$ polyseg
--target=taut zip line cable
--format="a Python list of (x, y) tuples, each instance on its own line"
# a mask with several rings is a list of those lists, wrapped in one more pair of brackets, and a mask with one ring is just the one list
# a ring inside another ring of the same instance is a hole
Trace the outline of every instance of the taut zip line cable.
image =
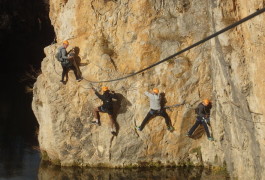
[(169, 60), (174, 57), (183, 53), (205, 42), (227, 31), (249, 20), (260, 14), (265, 12), (265, 8), (261, 8), (263, 9), (258, 10), (252, 14), (230, 25), (215, 33), (197, 42), (182, 50), (166, 58), (151, 65), (143, 69), (133, 73), (126, 76), (114, 79), (99, 81), (91, 81), (84, 78), (83, 79), (90, 83), (94, 84), (97, 83), (111, 82), (123, 80), (141, 73), (158, 65), (164, 62)]

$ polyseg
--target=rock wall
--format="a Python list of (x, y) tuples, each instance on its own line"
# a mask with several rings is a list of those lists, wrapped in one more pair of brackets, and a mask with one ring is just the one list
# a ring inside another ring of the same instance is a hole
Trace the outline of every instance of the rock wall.
[[(263, 44), (264, 24), (264, 15), (261, 15), (216, 38), (211, 41), (212, 45), (212, 57), (211, 64), (212, 70), (213, 94), (215, 98), (215, 115), (216, 124), (215, 129), (219, 135), (219, 144), (225, 157), (228, 169), (232, 172), (233, 176), (238, 176), (242, 175), (247, 176), (242, 178), (264, 179), (264, 155), (260, 152), (264, 151), (264, 109), (264, 104), (262, 100), (264, 96), (264, 81), (261, 76), (264, 63), (261, 56), (265, 49)], [(216, 4), (213, 3), (213, 7), (217, 7), (214, 12), (215, 16), (212, 17), (212, 24), (213, 30), (219, 29), (229, 23), (241, 19), (257, 9), (264, 7), (264, 1), (233, 1), (229, 2)], [(221, 22), (220, 24), (215, 22)]]
[[(220, 167), (226, 167), (232, 176), (242, 179), (265, 179), (264, 168), (264, 132), (265, 120), (263, 114), (265, 110), (262, 100), (265, 95), (264, 90), (262, 51), (264, 53), (264, 15), (259, 16), (213, 39), (139, 75), (120, 81), (105, 83), (94, 84), (95, 87), (108, 86), (118, 94), (119, 98), (115, 103), (116, 119), (118, 126), (118, 136), (113, 136), (110, 132), (108, 115), (102, 114), (101, 119), (102, 126), (98, 127), (89, 123), (93, 119), (92, 110), (101, 103), (91, 90), (89, 81), (106, 80), (124, 76), (130, 73), (135, 72), (176, 52), (196, 42), (259, 9), (264, 7), (264, 2), (260, 0), (237, 0), (229, 1), (205, 0), (201, 1), (181, 0), (155, 1), (146, 0), (124, 1), (116, 0), (50, 0), (50, 17), (56, 33), (58, 43), (45, 48), (46, 57), (42, 63), (42, 72), (34, 86), (33, 109), (40, 125), (39, 140), (43, 158), (64, 166), (76, 165), (81, 166), (98, 166), (117, 167), (163, 165), (199, 165)], [(149, 109), (148, 98), (142, 93), (156, 87), (165, 94), (166, 106), (186, 101), (185, 105), (168, 112), (175, 130), (173, 133), (167, 131), (164, 121), (160, 116), (151, 120), (142, 132), (136, 131), (134, 126), (140, 124)], [(69, 80), (66, 85), (60, 84), (61, 67), (54, 57), (56, 50), (64, 39), (69, 39), (71, 47), (79, 47), (80, 68), (85, 79), (80, 82), (75, 82), (73, 72), (69, 73)], [(200, 127), (196, 132), (192, 139), (184, 136), (194, 122), (195, 118), (194, 109), (203, 98), (212, 98), (213, 105), (211, 121), (211, 128), (215, 141), (209, 142)]]

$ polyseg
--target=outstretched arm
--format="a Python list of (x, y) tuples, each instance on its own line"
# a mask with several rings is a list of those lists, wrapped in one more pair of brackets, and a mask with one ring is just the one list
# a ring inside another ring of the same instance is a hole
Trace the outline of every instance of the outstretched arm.
[(99, 98), (102, 100), (103, 100), (103, 98), (101, 94), (99, 92), (95, 91), (95, 93), (98, 97)]
[(102, 100), (103, 100), (103, 98), (101, 94), (93, 87), (92, 86), (92, 90), (95, 92), (96, 96)]
[(152, 94), (146, 91), (147, 92), (144, 92), (145, 95), (149, 97), (152, 95)]

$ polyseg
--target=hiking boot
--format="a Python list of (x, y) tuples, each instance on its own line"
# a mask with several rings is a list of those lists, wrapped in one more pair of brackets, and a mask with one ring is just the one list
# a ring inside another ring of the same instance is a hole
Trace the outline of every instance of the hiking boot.
[(142, 131), (142, 130), (141, 126), (137, 126), (135, 127), (138, 131)]
[(208, 137), (209, 142), (210, 141), (214, 141), (214, 138), (212, 137)]
[(169, 126), (167, 127), (168, 131), (173, 132), (174, 131), (174, 127), (173, 126)]

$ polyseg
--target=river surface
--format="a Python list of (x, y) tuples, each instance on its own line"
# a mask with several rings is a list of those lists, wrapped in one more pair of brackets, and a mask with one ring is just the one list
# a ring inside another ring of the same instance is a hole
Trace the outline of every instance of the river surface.
[(49, 163), (45, 162), (41, 162), (39, 151), (35, 148), (28, 144), (21, 138), (12, 139), (1, 141), (0, 152), (0, 180), (73, 180), (206, 180), (210, 179), (219, 180), (225, 180), (230, 178), (224, 173), (215, 173), (202, 167), (196, 168), (149, 168), (127, 169), (118, 169), (96, 168), (69, 168), (64, 167), (54, 166)]

